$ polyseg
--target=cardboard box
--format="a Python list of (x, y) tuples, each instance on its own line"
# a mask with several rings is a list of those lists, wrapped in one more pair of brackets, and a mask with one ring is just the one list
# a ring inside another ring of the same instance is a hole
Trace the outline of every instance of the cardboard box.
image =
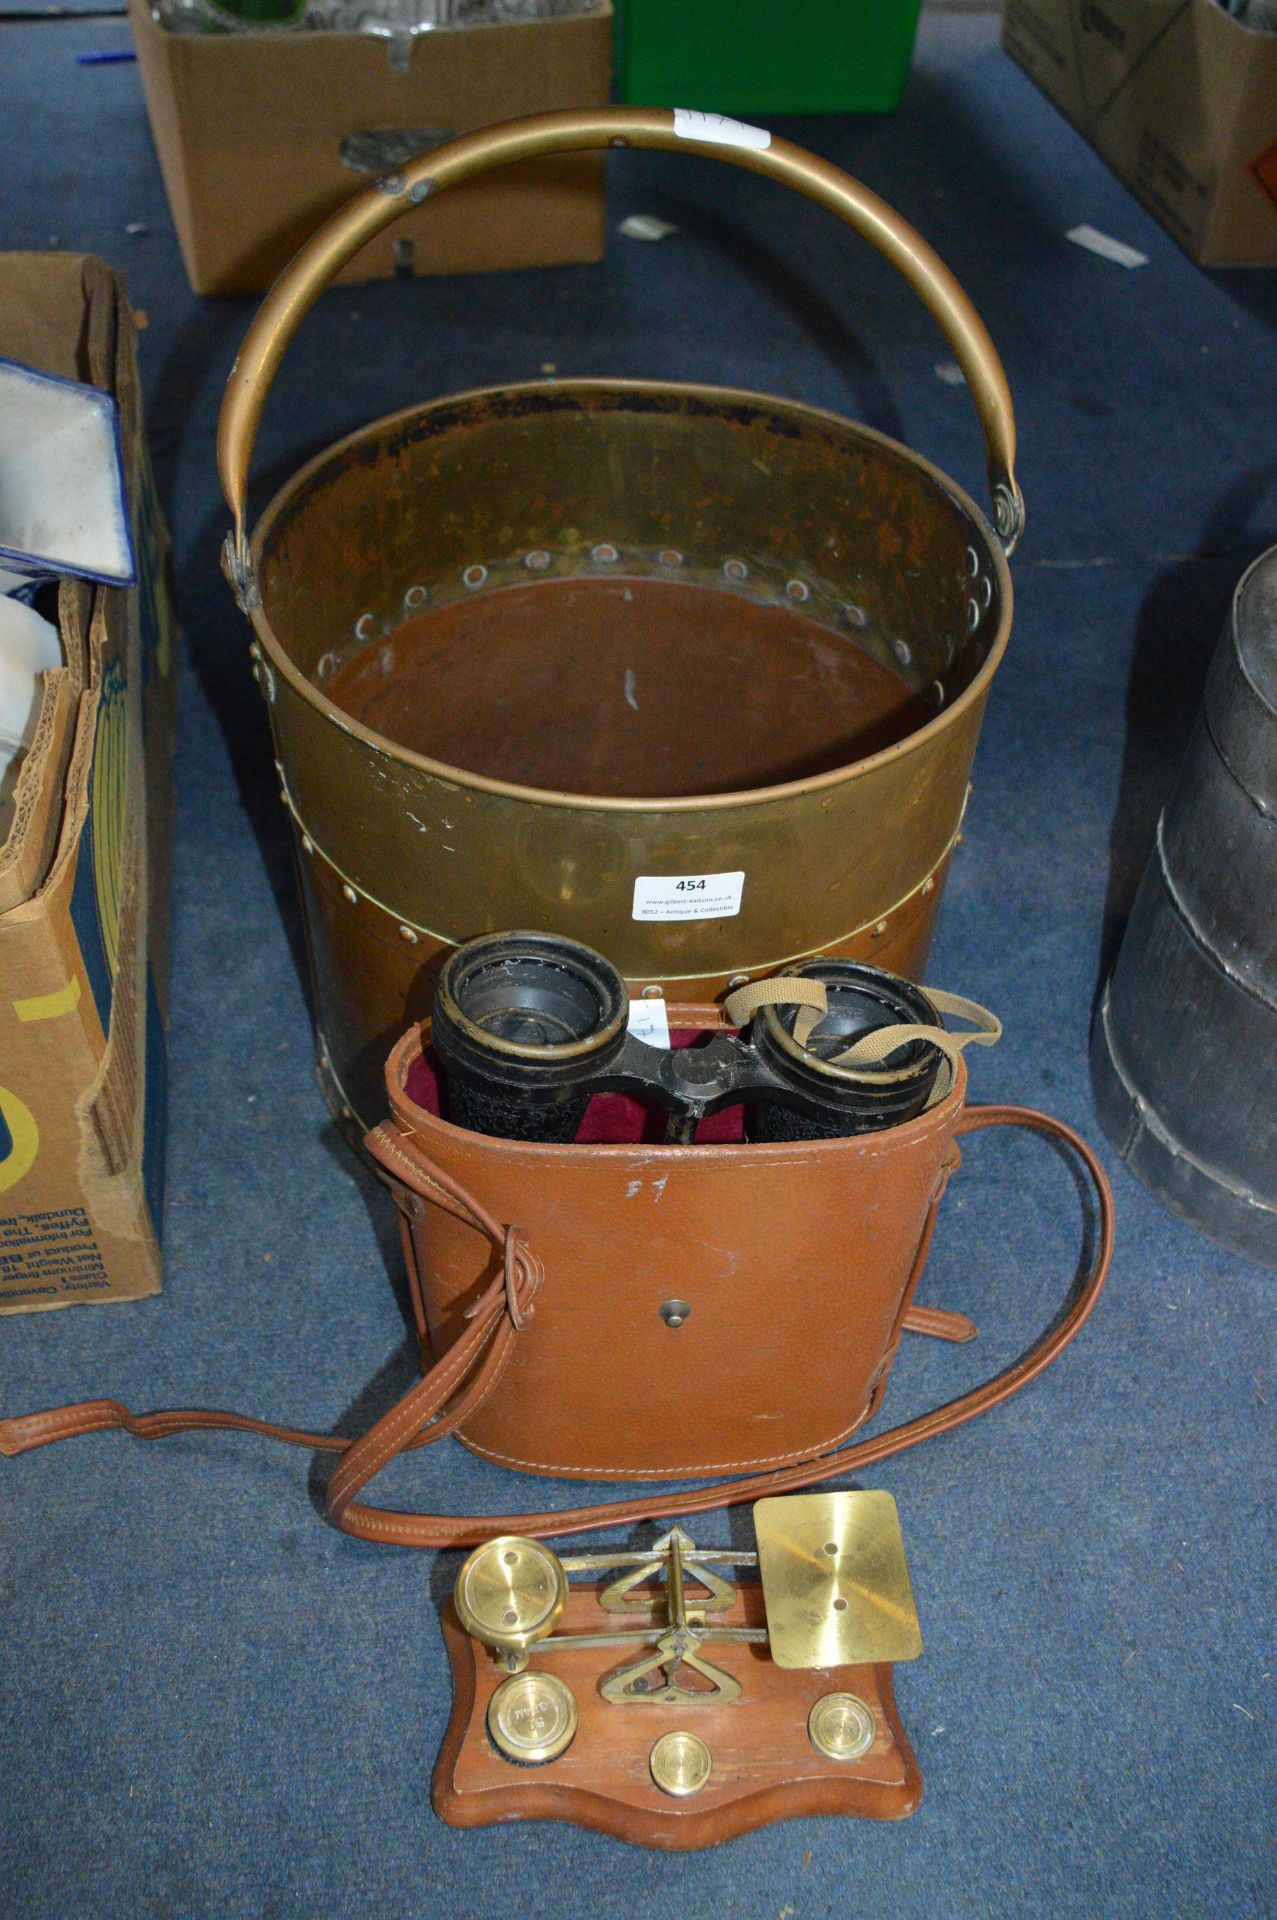
[(1277, 265), (1277, 33), (1255, 30), (1234, 19), (1214, 0), (1006, 0), (1002, 44), (1196, 261), (1209, 266)]
[[(408, 158), (462, 132), (538, 111), (604, 105), (609, 99), (612, 14), (607, 0), (578, 15), (438, 31), (396, 44), (362, 33), (179, 34), (156, 23), (146, 0), (129, 0), (130, 19), (155, 141), (189, 279), (197, 293), (263, 292), (313, 230), (355, 192)], [(470, 272), (596, 260), (604, 247), (604, 164), (602, 155), (580, 154), (511, 167), (458, 188), (411, 212), (361, 250), (340, 277), (353, 282), (406, 273)]]
[(143, 440), (133, 321), (121, 278), (96, 260), (70, 255), (0, 254), (0, 353), (113, 391), (119, 404), (139, 580), (130, 591), (65, 582), (58, 599), (66, 667), (48, 674), (36, 738), (19, 780), (13, 824), (0, 854), (0, 1313), (142, 1296), (159, 1291), (164, 1164), (167, 991), (173, 796), (170, 765), (175, 717), (176, 633), (167, 583), (167, 543)]

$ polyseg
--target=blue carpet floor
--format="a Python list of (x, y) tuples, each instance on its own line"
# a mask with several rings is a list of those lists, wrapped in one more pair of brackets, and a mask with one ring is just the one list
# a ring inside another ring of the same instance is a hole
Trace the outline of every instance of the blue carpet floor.
[[(850, 1912), (916, 1920), (1275, 1913), (1272, 1383), (1277, 1285), (1162, 1213), (1114, 1163), (1121, 1232), (1108, 1298), (1064, 1361), (1008, 1408), (871, 1476), (899, 1499), (927, 1650), (897, 1681), (926, 1782), (923, 1808), (903, 1827), (806, 1820), (682, 1859), (547, 1825), (457, 1835), (433, 1818), (427, 1789), (449, 1702), (436, 1610), (456, 1562), (360, 1545), (322, 1524), (305, 1456), (226, 1436), (143, 1447), (114, 1435), (0, 1464), (4, 1617), (0, 1643), (0, 1912), (17, 1920), (361, 1920), (603, 1912), (665, 1920), (808, 1920)], [(973, 1067), (974, 1096), (1042, 1102), (1096, 1137), (1086, 1072), (1087, 1026), (1238, 574), (1277, 534), (1277, 274), (1206, 274), (1193, 267), (998, 50), (990, 17), (928, 18), (901, 113), (785, 127), (880, 189), (935, 243), (970, 291), (1004, 356), (1019, 411), (1028, 532), (1015, 566), (1017, 625), (983, 728), (967, 834), (949, 885), (931, 977), (1001, 1010), (1007, 1039)], [(136, 1406), (228, 1402), (300, 1424), (356, 1426), (408, 1382), (412, 1369), (387, 1205), (336, 1140), (315, 1085), (284, 826), (241, 624), (215, 564), (225, 521), (212, 461), (218, 399), (252, 303), (194, 299), (183, 277), (133, 66), (76, 67), (77, 50), (127, 44), (119, 20), (0, 24), (5, 245), (89, 249), (122, 266), (151, 322), (141, 344), (151, 442), (173, 534), (186, 642), (180, 746), (165, 1292), (149, 1303), (0, 1322), (0, 1402), (7, 1412), (103, 1392)], [(613, 239), (606, 265), (514, 277), (350, 288), (329, 296), (302, 332), (269, 411), (258, 458), (261, 493), (342, 431), (429, 393), (559, 370), (700, 377), (802, 397), (858, 416), (916, 446), (979, 493), (983, 461), (967, 393), (936, 377), (945, 346), (885, 266), (806, 208), (741, 175), (657, 156), (624, 156), (611, 175), (610, 226), (634, 210), (665, 215), (681, 232), (657, 247)], [(924, 1297), (974, 1313), (982, 1338), (959, 1351), (908, 1342), (887, 1394), (892, 1420), (947, 1397), (1020, 1351), (1051, 1316), (1078, 1258), (1077, 1194), (1043, 1146), (981, 1139), (949, 1192)], [(546, 1497), (449, 1443), (390, 1476), (391, 1499), (490, 1507)], [(1130, 273), (1065, 242), (1082, 220), (1140, 248), (1150, 264)]]

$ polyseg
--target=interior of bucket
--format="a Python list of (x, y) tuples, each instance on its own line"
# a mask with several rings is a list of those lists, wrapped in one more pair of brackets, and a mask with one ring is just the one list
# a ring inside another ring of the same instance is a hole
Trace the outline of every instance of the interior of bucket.
[(330, 701), (389, 741), (462, 771), (555, 792), (638, 798), (744, 791), (827, 773), (903, 740), (954, 702), (979, 674), (1002, 637), (1006, 573), (988, 525), (937, 471), (879, 436), (823, 413), (745, 395), (630, 384), (561, 383), (460, 397), (379, 422), (321, 456), (287, 486), (267, 511), (258, 542), (264, 616), (285, 656)]

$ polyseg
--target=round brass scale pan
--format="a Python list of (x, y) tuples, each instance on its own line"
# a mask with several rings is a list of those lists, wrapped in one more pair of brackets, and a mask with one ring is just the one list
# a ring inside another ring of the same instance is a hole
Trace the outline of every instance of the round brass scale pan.
[[(926, 244), (857, 182), (784, 142), (750, 150), (679, 138), (671, 114), (616, 109), (515, 122), (442, 147), (352, 202), (308, 243), (267, 298), (241, 351), (224, 403), (218, 458), (235, 521), (227, 568), (255, 630), (256, 671), (269, 705), (284, 795), (294, 818), (315, 981), (321, 1063), (331, 1097), (367, 1124), (381, 1115), (384, 1054), (405, 1024), (428, 1011), (436, 954), (477, 934), (517, 925), (563, 932), (608, 953), (634, 987), (659, 986), (672, 1001), (710, 999), (728, 982), (824, 949), (918, 972), (963, 811), (983, 705), (1011, 626), (1008, 550), (1021, 525), (1010, 400), (993, 345), (960, 289)], [(560, 381), (474, 392), (415, 407), (359, 431), (310, 462), (279, 492), (249, 540), (243, 511), (249, 458), (270, 378), (316, 293), (373, 231), (427, 193), (508, 159), (616, 142), (694, 149), (777, 177), (839, 214), (898, 264), (945, 329), (981, 415), (1000, 531), (938, 470), (894, 441), (825, 412), (747, 392), (633, 381)], [(635, 879), (736, 875), (737, 908), (714, 918), (636, 919)]]

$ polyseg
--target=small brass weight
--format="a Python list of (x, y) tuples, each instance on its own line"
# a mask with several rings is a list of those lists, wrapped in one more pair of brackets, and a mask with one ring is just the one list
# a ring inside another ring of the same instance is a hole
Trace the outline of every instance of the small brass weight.
[(753, 1508), (758, 1551), (699, 1547), (676, 1525), (646, 1549), (559, 1557), (537, 1541), (502, 1535), (473, 1550), (459, 1571), (453, 1595), (454, 1626), (445, 1625), (461, 1703), (434, 1781), (436, 1806), (457, 1825), (521, 1817), (565, 1817), (664, 1847), (703, 1844), (789, 1813), (843, 1811), (897, 1818), (917, 1804), (921, 1782), (891, 1697), (890, 1666), (920, 1654), (921, 1642), (895, 1502), (884, 1492), (841, 1492), (766, 1499)]

